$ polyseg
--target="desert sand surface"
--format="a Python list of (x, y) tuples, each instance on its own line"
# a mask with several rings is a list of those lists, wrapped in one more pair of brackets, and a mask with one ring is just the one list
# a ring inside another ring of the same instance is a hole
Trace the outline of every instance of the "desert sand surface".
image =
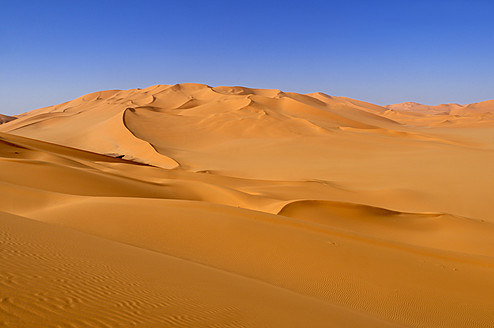
[(450, 104), (435, 106), (406, 103), (384, 107), (344, 97), (334, 97), (321, 93), (304, 94), (242, 87), (212, 87), (201, 84), (158, 85), (143, 89), (101, 91), (61, 104), (17, 115), (16, 119), (0, 125), (0, 326), (14, 327), (494, 327), (494, 100), (467, 105)]

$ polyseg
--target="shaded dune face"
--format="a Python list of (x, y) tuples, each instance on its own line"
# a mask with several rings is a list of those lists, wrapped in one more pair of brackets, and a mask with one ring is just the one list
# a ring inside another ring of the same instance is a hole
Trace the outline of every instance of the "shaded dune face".
[(159, 85), (141, 89), (96, 92), (62, 104), (28, 112), (0, 126), (0, 326), (13, 327), (178, 327), (490, 327), (494, 321), (494, 213), (492, 188), (494, 179), (494, 122), (489, 101), (434, 113), (383, 107), (348, 98), (238, 87), (211, 87), (200, 84)]
[(16, 117), (9, 116), (1, 114), (0, 115), (0, 124), (2, 124), (12, 121), (16, 119)]

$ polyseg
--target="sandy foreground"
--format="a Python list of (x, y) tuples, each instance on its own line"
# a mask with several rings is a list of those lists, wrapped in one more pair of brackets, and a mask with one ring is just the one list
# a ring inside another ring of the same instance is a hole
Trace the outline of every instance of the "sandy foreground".
[(304, 95), (273, 90), (184, 84), (158, 85), (144, 89), (102, 91), (69, 102), (10, 117), (1, 116), (0, 135), (0, 327), (494, 327), (494, 101), (465, 105), (452, 104), (433, 106), (407, 103), (383, 107), (343, 97), (333, 97), (320, 93)]

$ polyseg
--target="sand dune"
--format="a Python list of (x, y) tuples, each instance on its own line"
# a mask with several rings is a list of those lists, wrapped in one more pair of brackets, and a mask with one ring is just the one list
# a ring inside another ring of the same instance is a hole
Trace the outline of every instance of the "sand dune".
[(1, 114), (0, 115), (0, 124), (6, 123), (8, 122), (16, 119), (16, 117), (9, 116)]
[(464, 105), (454, 104), (442, 104), (434, 106), (425, 105), (413, 102), (408, 102), (384, 106), (388, 111), (383, 115), (391, 119), (399, 120), (401, 122), (417, 126), (435, 126), (446, 127), (452, 125), (459, 125), (463, 127), (469, 126), (471, 127), (484, 126), (488, 126), (492, 124), (494, 109), (494, 100)]
[(494, 241), (494, 197), (491, 192), (494, 180), (494, 123), (490, 101), (461, 107), (446, 104), (443, 109), (383, 107), (348, 98), (238, 87), (211, 87), (200, 84), (158, 85), (144, 89), (99, 91), (62, 104), (27, 112), (0, 126), (0, 276), (0, 326), (14, 327), (490, 327), (494, 321)]
[(465, 108), (465, 106), (454, 103), (448, 104), (443, 104), (432, 106), (422, 104), (414, 102), (403, 102), (405, 103), (394, 104), (385, 106), (386, 108), (391, 110), (411, 112), (417, 113), (428, 114), (448, 114), (454, 111)]
[(489, 100), (487, 101), (470, 104), (464, 107), (463, 110), (458, 110), (460, 111), (455, 112), (455, 114), (476, 113), (494, 113), (494, 100)]

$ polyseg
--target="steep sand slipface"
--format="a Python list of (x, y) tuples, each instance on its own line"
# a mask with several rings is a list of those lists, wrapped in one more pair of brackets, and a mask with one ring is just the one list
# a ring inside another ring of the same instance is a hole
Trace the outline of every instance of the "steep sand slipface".
[[(120, 91), (108, 91), (87, 95), (70, 102), (33, 111), (32, 114), (23, 114), (19, 116), (19, 122), (12, 122), (4, 131), (11, 132), (28, 130), (36, 134), (38, 139), (86, 150), (93, 151), (114, 156), (124, 156), (128, 159), (140, 161), (150, 164), (167, 168), (173, 168), (179, 166), (175, 161), (163, 155), (157, 154), (149, 143), (134, 137), (131, 132), (125, 127), (122, 107), (149, 102), (151, 98), (147, 95), (137, 96), (131, 100), (120, 98)], [(130, 90), (122, 94), (132, 97), (136, 91)], [(107, 97), (113, 101), (106, 101)]]
[[(2, 242), (0, 324), (9, 327), (92, 326), (201, 327), (205, 326), (244, 327), (490, 327), (494, 321), (494, 263), (493, 212), (494, 122), (488, 102), (464, 107), (458, 114), (428, 114), (393, 110), (343, 97), (333, 97), (319, 93), (307, 95), (272, 90), (183, 84), (122, 91), (116, 90), (94, 93), (66, 103), (19, 115), (17, 120), (1, 125), (0, 132), (0, 237)], [(99, 152), (95, 154), (61, 145)]]

